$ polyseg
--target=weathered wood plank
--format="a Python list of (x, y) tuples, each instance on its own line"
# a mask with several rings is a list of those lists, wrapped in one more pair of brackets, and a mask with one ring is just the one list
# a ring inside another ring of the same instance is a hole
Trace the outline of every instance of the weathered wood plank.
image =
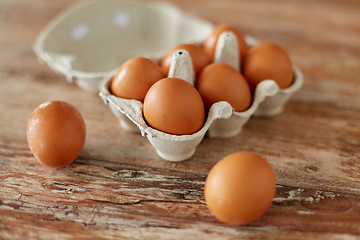
[[(192, 159), (179, 163), (171, 163), (160, 159), (146, 138), (125, 131), (120, 128), (116, 119), (98, 96), (81, 91), (78, 87), (68, 84), (63, 77), (55, 74), (45, 65), (40, 65), (31, 47), (37, 35), (50, 19), (77, 1), (45, 1), (1, 0), (0, 5), (0, 234), (0, 239), (114, 239), (352, 239), (360, 235), (360, 182), (359, 178), (360, 166), (360, 83), (357, 78), (360, 73), (360, 45), (358, 40), (360, 31), (360, 3), (356, 0), (318, 0), (238, 1), (234, 0), (216, 1), (171, 0), (185, 11), (215, 22), (226, 22), (242, 29), (246, 34), (278, 44), (288, 51), (292, 59), (304, 72), (305, 83), (302, 89), (294, 95), (281, 115), (272, 119), (254, 118), (247, 123), (239, 136), (229, 139), (203, 139)], [(203, 196), (203, 186), (207, 173), (216, 162), (227, 154), (242, 150), (253, 151), (265, 157), (274, 168), (278, 184), (277, 192), (272, 205), (264, 216), (246, 226), (236, 227), (218, 222), (206, 207)], [(61, 169), (52, 169), (39, 164), (32, 155), (26, 141), (26, 126), (31, 113), (40, 103), (56, 99), (65, 100), (77, 107), (84, 116), (87, 128), (86, 144), (80, 156), (73, 164)]]
[[(46, 226), (55, 222), (74, 222), (81, 223), (84, 228), (95, 229), (108, 226), (120, 230), (127, 224), (147, 228), (151, 226), (160, 228), (177, 230), (187, 228), (200, 230), (226, 227), (228, 225), (217, 222), (206, 207), (203, 196), (203, 186), (206, 175), (194, 174), (184, 171), (167, 170), (151, 167), (144, 167), (111, 162), (93, 159), (79, 159), (74, 163), (67, 167), (55, 170), (43, 166), (36, 162), (28, 150), (6, 149), (1, 149), (1, 176), (0, 189), (3, 199), (0, 206), (0, 210), (6, 216), (9, 209), (13, 209), (15, 215), (21, 212), (26, 216), (39, 215), (42, 222), (41, 226)], [(264, 216), (245, 227), (236, 227), (232, 230), (235, 237), (246, 229), (251, 232), (255, 229), (265, 231), (299, 231), (326, 233), (343, 233), (360, 234), (359, 196), (338, 192), (331, 192), (285, 186), (279, 185), (273, 204)], [(10, 217), (3, 217), (2, 224), (6, 226)]]

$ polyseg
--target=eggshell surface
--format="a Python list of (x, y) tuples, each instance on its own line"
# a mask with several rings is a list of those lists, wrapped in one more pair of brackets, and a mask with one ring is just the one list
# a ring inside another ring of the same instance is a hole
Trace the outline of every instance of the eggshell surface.
[(203, 68), (207, 66), (210, 62), (210, 60), (203, 50), (203, 49), (198, 46), (191, 44), (181, 44), (171, 49), (167, 54), (162, 60), (161, 62), (161, 66), (165, 75), (167, 75), (168, 74), (171, 63), (173, 53), (178, 50), (186, 50), (190, 55), (194, 69), (196, 75), (199, 75)]
[(292, 84), (293, 80), (293, 70), (291, 62), (289, 57), (284, 50), (277, 46), (273, 44), (269, 43), (262, 43), (249, 49), (246, 55), (243, 65), (243, 70), (244, 76), (249, 83), (252, 90), (254, 90), (258, 84), (262, 81), (267, 79), (274, 80), (278, 85), (281, 90), (288, 87)]
[(273, 170), (266, 160), (256, 154), (249, 152), (237, 152), (227, 156), (215, 164), (208, 174), (205, 184), (204, 193), (207, 206), (216, 218), (220, 221), (227, 223), (239, 225), (244, 225), (255, 220), (265, 213), (268, 208), (271, 204), (275, 193), (276, 185), (275, 176)]
[(209, 110), (212, 105), (217, 102), (222, 101), (227, 101), (237, 112), (241, 112), (247, 110), (250, 106), (252, 102), (252, 98), (250, 89), (246, 81), (241, 74), (232, 67), (226, 64), (220, 63), (213, 63), (215, 64), (208, 65), (202, 72), (197, 80), (196, 87), (200, 94), (202, 98), (205, 105), (206, 110)]
[(47, 166), (54, 167), (63, 167), (73, 162), (78, 157), (84, 146), (86, 135), (86, 128), (84, 120), (81, 114), (75, 107), (68, 103), (63, 101), (50, 101), (42, 104), (35, 109), (28, 122), (27, 129), (27, 138), (29, 146), (36, 159)]
[(204, 44), (203, 48), (205, 52), (209, 57), (212, 61), (214, 59), (215, 51), (217, 42), (220, 35), (222, 33), (226, 31), (230, 31), (234, 33), (236, 35), (237, 39), (238, 48), (239, 54), (241, 61), (243, 61), (245, 57), (245, 55), (248, 49), (248, 46), (241, 31), (231, 26), (223, 24), (216, 25), (212, 32), (205, 41)]
[(177, 135), (187, 135), (192, 134), (200, 130), (204, 123), (205, 119), (205, 110), (203, 102), (199, 93), (190, 83), (178, 78), (164, 78), (153, 85), (149, 90), (144, 100), (143, 111), (144, 117), (148, 125), (151, 127), (166, 133)]
[(165, 77), (161, 70), (160, 66), (151, 60), (143, 57), (137, 57), (129, 60), (124, 63), (120, 68), (118, 72), (111, 83), (110, 88), (111, 93), (118, 97), (129, 99), (134, 99), (143, 102), (146, 94), (150, 87), (156, 82), (161, 79)]

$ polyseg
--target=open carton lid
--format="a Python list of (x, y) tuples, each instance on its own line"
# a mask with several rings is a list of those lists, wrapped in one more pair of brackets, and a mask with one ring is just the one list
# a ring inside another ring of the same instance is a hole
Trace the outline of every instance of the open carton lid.
[(119, 67), (128, 59), (139, 56), (157, 59), (165, 54), (170, 48), (181, 43), (202, 43), (214, 28), (211, 23), (186, 13), (171, 4), (163, 2), (141, 2), (126, 0), (103, 0), (81, 3), (65, 11), (51, 21), (39, 35), (33, 47), (40, 61), (48, 64), (51, 69), (65, 76), (70, 83), (74, 82), (86, 91), (97, 92), (99, 83), (104, 76), (115, 74)]

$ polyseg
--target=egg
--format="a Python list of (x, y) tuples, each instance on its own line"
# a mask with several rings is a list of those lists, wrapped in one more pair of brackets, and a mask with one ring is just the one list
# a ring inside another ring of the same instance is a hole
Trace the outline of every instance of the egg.
[(243, 65), (243, 73), (251, 88), (254, 91), (257, 85), (262, 81), (268, 79), (274, 80), (278, 85), (281, 90), (288, 87), (292, 84), (293, 78), (293, 74), (292, 65), (289, 57), (284, 50), (277, 46), (273, 44), (269, 43), (262, 43), (249, 49), (246, 55)]
[(187, 135), (192, 134), (200, 130), (204, 123), (205, 117), (205, 110), (203, 102), (199, 93), (190, 83), (178, 78), (164, 78), (153, 85), (146, 94), (143, 106), (143, 115), (148, 125), (153, 128), (169, 134), (178, 135)]
[(248, 49), (248, 46), (241, 31), (231, 26), (223, 24), (220, 24), (216, 26), (215, 27), (210, 35), (208, 36), (203, 45), (204, 52), (208, 55), (208, 57), (212, 60), (214, 59), (215, 51), (217, 42), (220, 34), (226, 31), (230, 31), (234, 33), (236, 35), (237, 39), (238, 48), (240, 59), (241, 57), (241, 63), (244, 59), (246, 53)]
[(169, 50), (165, 57), (162, 59), (161, 64), (164, 74), (168, 75), (172, 59), (173, 53), (178, 50), (186, 50), (190, 55), (194, 69), (196, 75), (200, 75), (199, 74), (205, 66), (207, 66), (210, 62), (210, 60), (201, 47), (191, 44), (181, 44)]
[(79, 111), (72, 105), (63, 101), (49, 101), (51, 102), (46, 102), (37, 107), (29, 119), (27, 127), (27, 139), (30, 149), (37, 160), (46, 165), (52, 167), (63, 167), (73, 162), (78, 157), (84, 146), (86, 135), (86, 128), (84, 120)]
[(250, 152), (236, 152), (225, 157), (213, 166), (206, 179), (204, 190), (204, 195), (206, 204), (209, 209), (218, 220), (226, 223), (238, 225), (244, 225), (255, 220), (264, 214), (272, 203), (276, 188), (276, 182), (274, 173), (271, 167), (267, 161), (258, 155)]
[(143, 102), (146, 94), (150, 87), (156, 82), (161, 79), (165, 77), (159, 65), (149, 59), (142, 57), (138, 57), (127, 60), (121, 67), (118, 72), (111, 82), (110, 87), (110, 92), (115, 96), (127, 99), (134, 99)]
[(220, 63), (214, 63), (207, 66), (202, 72), (196, 82), (196, 87), (200, 94), (203, 100), (207, 112), (213, 104), (220, 101), (226, 101), (233, 107), (236, 112), (242, 112), (248, 109), (252, 102), (252, 98), (250, 89), (246, 81), (241, 74), (232, 67), (226, 64)]

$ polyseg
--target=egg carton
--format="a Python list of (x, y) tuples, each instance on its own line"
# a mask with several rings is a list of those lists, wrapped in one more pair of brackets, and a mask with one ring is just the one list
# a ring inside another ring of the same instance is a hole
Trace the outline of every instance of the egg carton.
[(213, 24), (182, 11), (175, 6), (165, 2), (140, 2), (131, 0), (104, 0), (100, 1), (92, 1), (78, 4), (65, 11), (52, 20), (41, 32), (34, 43), (33, 48), (40, 62), (45, 63), (54, 71), (65, 76), (68, 82), (77, 84), (83, 90), (96, 93), (99, 91), (99, 83), (106, 76), (116, 74), (119, 66), (129, 59), (140, 55), (155, 58), (163, 56), (170, 48), (181, 43), (198, 43), (203, 42), (213, 29)]
[[(294, 82), (288, 89), (279, 89), (273, 80), (266, 80), (259, 84), (256, 90), (252, 105), (249, 109), (241, 113), (235, 112), (227, 102), (218, 102), (211, 107), (204, 125), (199, 131), (191, 135), (178, 136), (164, 133), (147, 126), (142, 115), (142, 103), (135, 100), (117, 98), (109, 92), (109, 85), (113, 76), (117, 73), (119, 67), (127, 60), (134, 57), (142, 56), (158, 61), (173, 47), (182, 43), (199, 44), (203, 43), (215, 26), (211, 23), (182, 11), (172, 4), (161, 2), (141, 2), (126, 0), (103, 0), (101, 1), (91, 1), (78, 4), (62, 13), (50, 22), (41, 32), (34, 43), (33, 48), (38, 57), (40, 62), (46, 63), (52, 70), (65, 76), (68, 82), (77, 84), (83, 90), (94, 93), (99, 92), (100, 81), (100, 95), (120, 122), (121, 126), (126, 130), (138, 132), (147, 137), (162, 158), (171, 161), (180, 161), (190, 158), (194, 153), (196, 147), (206, 134), (210, 137), (229, 137), (237, 135), (251, 116), (273, 116), (280, 113), (285, 103), (295, 91), (301, 87), (303, 81), (301, 71), (294, 66)], [(216, 54), (215, 61), (226, 63), (236, 68), (238, 65), (233, 36), (228, 33), (219, 39)], [(173, 60), (169, 75), (181, 78), (194, 84), (194, 79), (188, 53), (183, 52), (182, 56), (176, 56)], [(250, 47), (260, 42), (249, 35), (244, 38)]]
[[(147, 137), (150, 142), (156, 149), (159, 156), (164, 159), (170, 161), (182, 161), (191, 157), (194, 153), (197, 145), (199, 144), (206, 134), (210, 137), (232, 137), (238, 135), (251, 116), (273, 116), (281, 112), (284, 105), (291, 95), (301, 87), (303, 80), (301, 72), (298, 68), (294, 67), (294, 80), (291, 86), (285, 89), (279, 89), (278, 85), (272, 80), (264, 80), (256, 87), (252, 104), (249, 109), (243, 112), (236, 112), (228, 102), (223, 101), (213, 104), (210, 109), (206, 120), (202, 128), (196, 133), (189, 135), (174, 135), (165, 133), (148, 126), (143, 117), (142, 109), (143, 105), (141, 101), (121, 98), (112, 95), (109, 89), (113, 76), (106, 77), (102, 82), (100, 86), (100, 96), (119, 120), (122, 127), (127, 130), (138, 132)], [(236, 37), (232, 32), (225, 32), (220, 35), (216, 46), (214, 62), (220, 62), (232, 66), (239, 71), (240, 67)], [(184, 50), (177, 50), (173, 55), (168, 77), (176, 77), (195, 85), (195, 74), (189, 53)], [(260, 42), (251, 37), (246, 37), (247, 43), (251, 46), (258, 44)]]

